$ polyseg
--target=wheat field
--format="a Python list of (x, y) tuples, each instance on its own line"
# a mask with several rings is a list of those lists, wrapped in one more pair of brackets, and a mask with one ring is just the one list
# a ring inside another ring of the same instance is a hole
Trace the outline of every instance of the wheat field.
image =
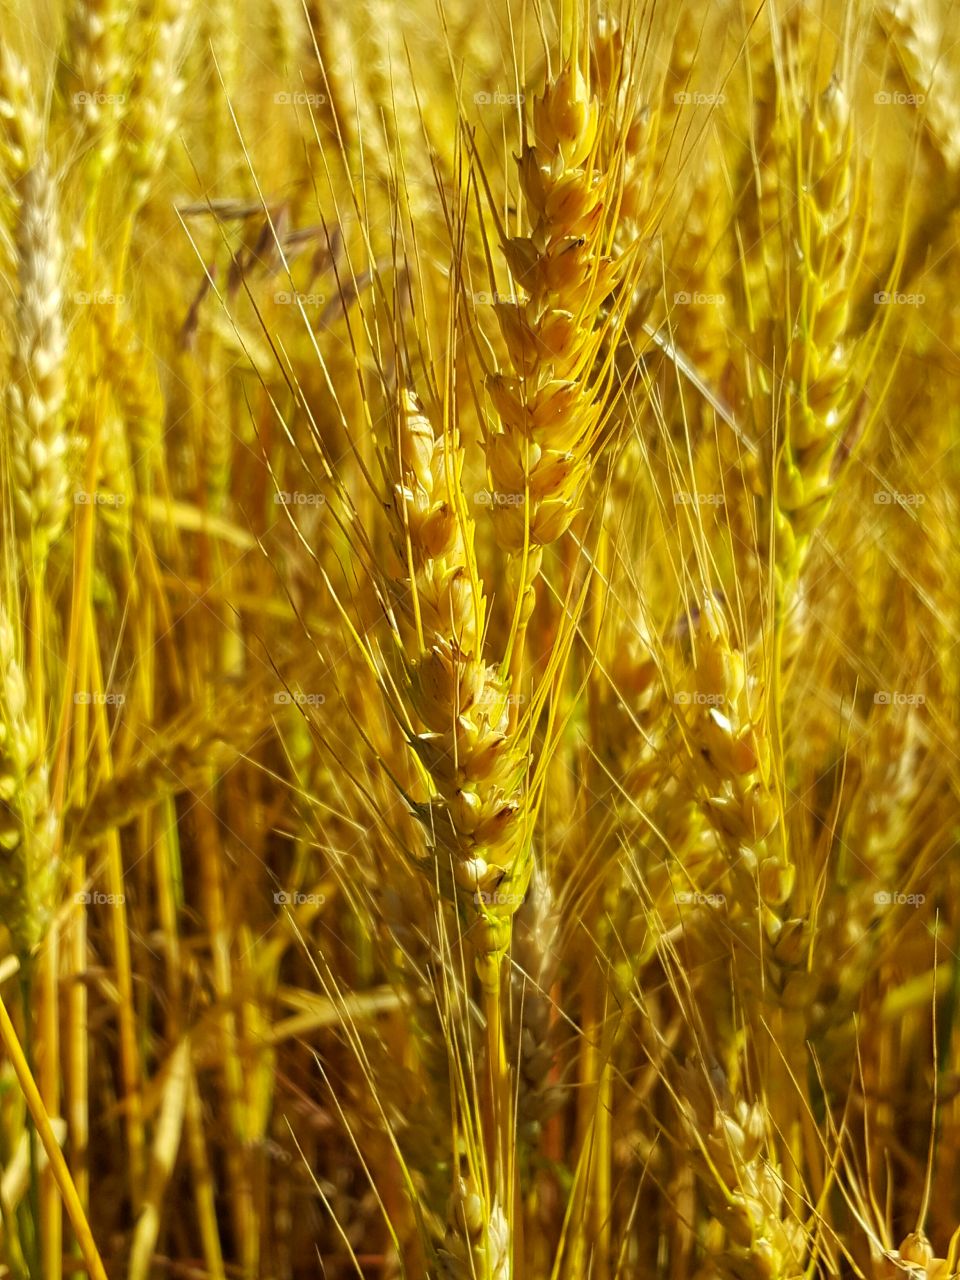
[(0, 38), (0, 1272), (17, 1280), (300, 1280), (306, 1276), (438, 1280), (948, 1280), (960, 1271), (960, 9), (945, 0), (4, 0)]

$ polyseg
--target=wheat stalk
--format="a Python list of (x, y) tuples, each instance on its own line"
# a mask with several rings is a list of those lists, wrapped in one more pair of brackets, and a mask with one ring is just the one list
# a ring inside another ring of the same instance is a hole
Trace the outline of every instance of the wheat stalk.
[(21, 663), (17, 634), (6, 606), (0, 606), (0, 821), (0, 847), (3, 851), (0, 872), (0, 916), (8, 929), (18, 955), (26, 959), (40, 943), (53, 912), (57, 887), (57, 861), (54, 853), (55, 819), (50, 807), (47, 771), (36, 725), (32, 721), (27, 689)]

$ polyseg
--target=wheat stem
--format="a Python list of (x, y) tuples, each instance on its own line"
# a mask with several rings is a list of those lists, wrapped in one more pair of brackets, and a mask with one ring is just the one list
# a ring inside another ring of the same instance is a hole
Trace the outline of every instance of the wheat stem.
[(107, 1280), (107, 1276), (67, 1165), (53, 1131), (47, 1114), (4, 1002), (0, 996), (0, 1036), (12, 1064), (57, 1185), (61, 1195), (90, 1275), (95, 1280)]

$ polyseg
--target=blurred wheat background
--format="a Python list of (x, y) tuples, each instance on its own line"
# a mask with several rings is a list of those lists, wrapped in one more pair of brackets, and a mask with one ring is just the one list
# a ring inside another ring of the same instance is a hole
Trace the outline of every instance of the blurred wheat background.
[(793, 1280), (960, 1275), (960, 654), (960, 12), (954, 0), (408, 0), (5, 0), (0, 25), (0, 1176), (0, 1271), (9, 1277), (288, 1280), (309, 1276), (472, 1280)]

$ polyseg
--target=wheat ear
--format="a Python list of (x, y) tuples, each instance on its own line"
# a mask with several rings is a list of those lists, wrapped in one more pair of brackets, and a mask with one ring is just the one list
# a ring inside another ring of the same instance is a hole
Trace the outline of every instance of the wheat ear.
[(679, 706), (691, 755), (692, 781), (704, 812), (720, 836), (734, 875), (740, 882), (745, 903), (755, 902), (758, 888), (765, 927), (771, 943), (778, 938), (782, 925), (781, 910), (791, 897), (796, 872), (784, 843), (778, 797), (773, 783), (771, 751), (756, 680), (750, 678), (744, 653), (734, 644), (720, 603), (708, 597), (700, 608), (695, 661), (695, 695)]
[(896, 54), (909, 89), (919, 96), (928, 143), (934, 155), (955, 180), (960, 168), (960, 106), (955, 79), (942, 53), (943, 33), (929, 0), (880, 0), (878, 15)]
[(0, 41), (0, 162), (7, 180), (13, 187), (30, 167), (40, 142), (40, 124), (28, 69), (5, 42)]
[(510, 1280), (510, 1236), (506, 1217), (496, 1201), (489, 1201), (473, 1180), (460, 1178), (448, 1206), (448, 1229), (443, 1245), (438, 1251), (440, 1280)]
[(41, 562), (64, 525), (68, 509), (67, 440), (62, 421), (65, 386), (66, 342), (62, 314), (62, 254), (55, 191), (46, 159), (42, 158), (22, 176), (17, 188), (20, 205), (17, 232), (19, 291), (16, 335), (7, 394), (9, 447), (13, 476), (13, 494), (17, 531), (27, 550), (26, 558)]
[(775, 1163), (765, 1156), (767, 1126), (762, 1106), (739, 1097), (717, 1097), (692, 1070), (687, 1070), (681, 1111), (693, 1162), (714, 1229), (705, 1233), (707, 1248), (718, 1275), (740, 1280), (745, 1276), (789, 1279), (803, 1274), (806, 1237), (803, 1223), (791, 1214), (785, 1203), (785, 1183)]
[(792, 277), (796, 296), (788, 297), (788, 322), (792, 333), (787, 362), (788, 388), (785, 403), (783, 439), (778, 442), (775, 477), (778, 585), (785, 600), (792, 594), (813, 534), (824, 516), (833, 487), (836, 456), (851, 398), (851, 342), (848, 332), (851, 304), (851, 283), (856, 263), (855, 237), (851, 234), (854, 202), (853, 137), (850, 106), (839, 82), (833, 79), (812, 110), (796, 122), (794, 159), (796, 168), (795, 242), (798, 262)]
[(573, 521), (591, 466), (590, 452), (596, 440), (603, 412), (603, 398), (594, 367), (607, 326), (601, 322), (601, 306), (616, 284), (618, 267), (606, 250), (608, 178), (596, 169), (599, 105), (573, 59), (533, 102), (534, 141), (523, 148), (520, 160), (520, 184), (534, 222), (529, 236), (504, 238), (503, 250), (523, 298), (498, 302), (497, 312), (512, 370), (491, 375), (486, 385), (500, 422), (485, 439), (487, 463), (497, 499), (492, 507), (497, 539), (511, 557), (513, 579), (525, 603), (521, 614), (528, 617), (533, 605), (532, 583), (540, 569), (542, 548), (558, 539)]
[(130, 104), (125, 123), (134, 189), (134, 203), (139, 205), (145, 197), (151, 182), (163, 164), (177, 121), (177, 109), (184, 85), (179, 66), (185, 36), (187, 11), (184, 0), (156, 0), (151, 27), (151, 42), (131, 89)]
[(387, 454), (394, 481), (392, 512), (397, 569), (392, 592), (413, 709), (423, 727), (410, 741), (430, 779), (432, 796), (417, 814), (436, 842), (442, 863), (451, 863), (456, 886), (472, 899), (475, 927), (472, 934), (479, 956), (503, 954), (509, 944), (511, 918), (523, 896), (530, 875), (529, 838), (524, 815), (523, 790), (528, 754), (510, 728), (508, 687), (496, 668), (486, 665), (482, 653), (486, 602), (474, 559), (474, 523), (467, 512), (462, 487), (463, 452), (454, 423), (436, 432), (415, 395), (407, 388), (401, 392), (396, 420), (396, 448)]
[(121, 34), (124, 29), (124, 8), (119, 0), (74, 0), (69, 20), (69, 68), (65, 78), (70, 107), (84, 140), (92, 143), (89, 158), (100, 172), (111, 161), (116, 151), (116, 124), (124, 104), (124, 95), (119, 91), (123, 69)]

